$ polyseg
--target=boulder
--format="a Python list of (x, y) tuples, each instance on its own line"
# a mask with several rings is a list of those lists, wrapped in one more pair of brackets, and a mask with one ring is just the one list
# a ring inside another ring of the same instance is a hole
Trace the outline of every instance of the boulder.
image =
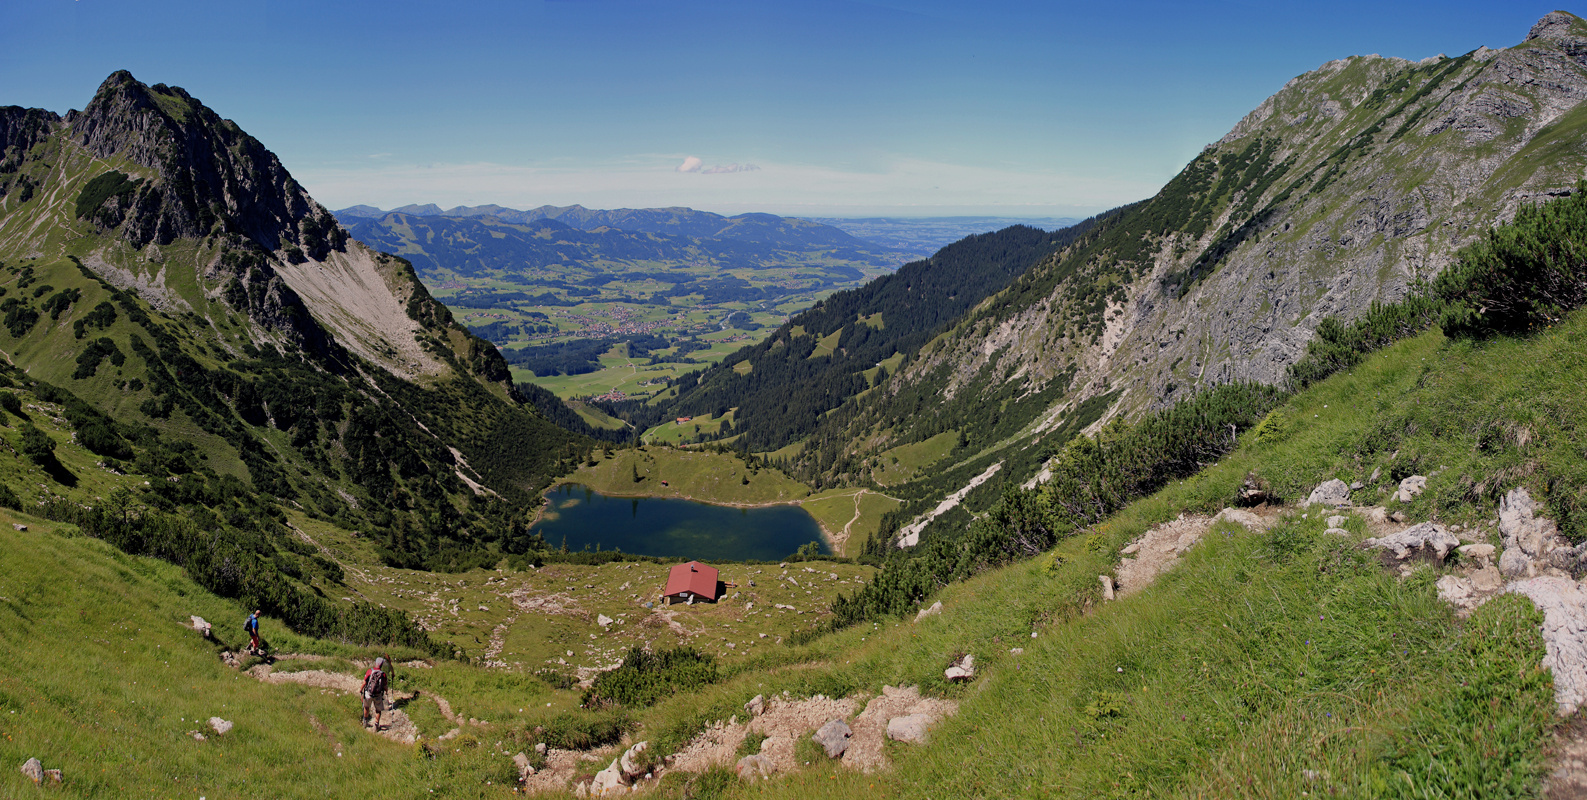
[(214, 730), (217, 735), (223, 735), (227, 733), (234, 727), (232, 722), (223, 719), (218, 717), (211, 717), (208, 721), (209, 726)]
[(852, 731), (849, 725), (842, 719), (831, 719), (813, 734), (812, 739), (822, 746), (829, 758), (841, 758), (848, 748), (848, 744)]
[(618, 761), (618, 765), (623, 775), (630, 783), (635, 779), (645, 774), (648, 770), (649, 764), (642, 757), (648, 748), (648, 741), (641, 741), (625, 751)]
[(1102, 586), (1104, 600), (1115, 600), (1115, 588), (1113, 578), (1107, 575), (1099, 575), (1099, 580)]
[(753, 716), (759, 716), (765, 712), (765, 700), (764, 695), (758, 694), (747, 703), (745, 705), (746, 710)]
[(923, 744), (927, 742), (928, 728), (931, 720), (930, 716), (923, 714), (911, 714), (890, 719), (887, 724), (887, 738), (896, 741)]
[(1381, 550), (1396, 560), (1402, 561), (1415, 557), (1441, 563), (1452, 550), (1460, 544), (1459, 539), (1437, 523), (1425, 522), (1385, 537), (1367, 539), (1363, 544), (1368, 547)]
[(770, 776), (776, 772), (776, 763), (770, 758), (761, 754), (751, 754), (739, 759), (735, 767), (736, 774), (741, 778), (746, 779), (765, 778)]
[(1413, 475), (1402, 480), (1395, 496), (1400, 503), (1408, 503), (1425, 491), (1427, 480), (1427, 476)]
[(199, 616), (193, 615), (191, 619), (192, 628), (196, 631), (200, 632), (205, 638), (211, 637), (211, 624)]
[(936, 601), (928, 608), (919, 611), (915, 620), (917, 622), (927, 617), (933, 616), (941, 613), (942, 609), (942, 605), (940, 601)]
[(1336, 508), (1349, 505), (1349, 486), (1340, 480), (1334, 479), (1317, 486), (1302, 505), (1306, 507), (1313, 505), (1323, 505)]
[(624, 776), (618, 761), (614, 760), (609, 766), (596, 774), (589, 785), (589, 796), (594, 797), (612, 796), (627, 793), (631, 781)]
[(21, 772), (36, 784), (42, 783), (44, 775), (42, 764), (37, 758), (30, 758), (21, 766)]

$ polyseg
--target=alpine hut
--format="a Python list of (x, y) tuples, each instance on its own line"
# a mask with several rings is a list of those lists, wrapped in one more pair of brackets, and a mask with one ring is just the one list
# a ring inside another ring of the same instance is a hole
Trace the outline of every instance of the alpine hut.
[(676, 565), (671, 568), (663, 597), (668, 603), (683, 602), (692, 603), (698, 600), (715, 602), (719, 594), (717, 569), (696, 561), (692, 561)]

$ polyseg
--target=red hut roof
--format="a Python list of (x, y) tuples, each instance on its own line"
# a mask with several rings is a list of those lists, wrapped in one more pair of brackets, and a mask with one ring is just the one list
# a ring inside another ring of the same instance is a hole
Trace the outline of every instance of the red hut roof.
[(665, 596), (674, 596), (687, 592), (706, 600), (715, 600), (717, 594), (718, 570), (696, 561), (676, 565), (671, 568), (664, 593)]

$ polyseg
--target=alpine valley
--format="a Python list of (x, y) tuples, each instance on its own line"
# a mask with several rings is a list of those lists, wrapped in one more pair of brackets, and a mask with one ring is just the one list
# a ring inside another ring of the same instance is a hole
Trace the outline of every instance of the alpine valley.
[[(1018, 225), (962, 238), (924, 258), (811, 220), (666, 209), (324, 208), (260, 142), (183, 90), (112, 73), (80, 112), (0, 107), (0, 585), (0, 763), (0, 796), (31, 796), (37, 783), (79, 797), (458, 797), (651, 795), (657, 797), (1581, 797), (1587, 786), (1587, 461), (1587, 20), (1554, 11), (1514, 46), (1420, 61), (1353, 55), (1292, 79), (1149, 198), (1052, 231)], [(567, 483), (614, 495), (803, 507), (827, 539), (776, 562), (720, 562), (719, 598), (661, 603), (675, 567), (695, 593), (699, 564), (546, 543), (535, 521), (581, 502)], [(395, 664), (385, 725), (356, 724), (362, 677), (380, 655)], [(643, 392), (592, 391), (571, 381), (600, 367), (628, 370)], [(245, 652), (241, 619), (263, 610), (265, 652)]]

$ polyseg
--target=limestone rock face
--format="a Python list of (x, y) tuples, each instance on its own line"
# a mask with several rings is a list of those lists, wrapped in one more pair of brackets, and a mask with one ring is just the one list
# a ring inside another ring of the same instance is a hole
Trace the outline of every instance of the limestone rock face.
[(1499, 529), (1505, 548), (1499, 559), (1499, 570), (1508, 578), (1532, 577), (1553, 569), (1580, 575), (1587, 556), (1587, 543), (1573, 547), (1561, 536), (1554, 521), (1536, 515), (1538, 507), (1525, 488), (1515, 488), (1501, 500), (1499, 510)]

